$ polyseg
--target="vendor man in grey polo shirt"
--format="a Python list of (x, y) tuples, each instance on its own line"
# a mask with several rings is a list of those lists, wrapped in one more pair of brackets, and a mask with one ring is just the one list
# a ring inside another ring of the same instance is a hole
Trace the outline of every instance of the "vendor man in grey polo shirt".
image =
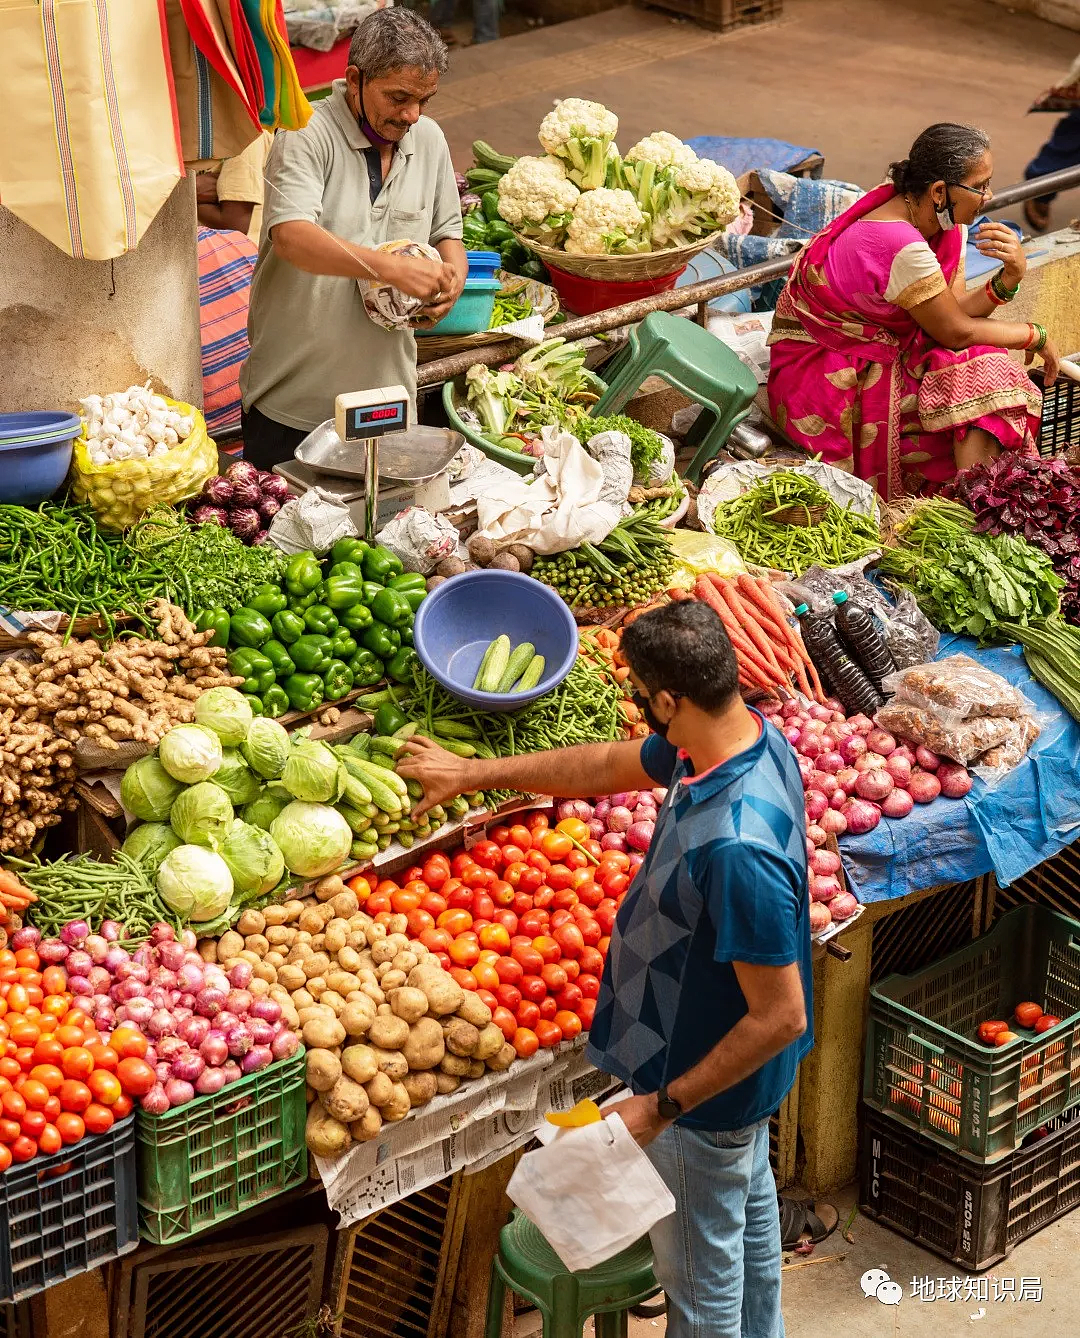
[[(415, 397), (416, 349), (412, 331), (388, 331), (368, 319), (356, 279), (376, 277), (426, 302), (416, 325), (431, 325), (446, 314), (461, 293), (467, 272), (458, 195), (448, 146), (437, 124), (422, 114), (448, 64), (447, 49), (435, 30), (410, 9), (396, 7), (374, 11), (358, 28), (351, 42), (345, 78), (335, 81), (330, 96), (317, 104), (305, 129), (277, 134), (267, 163), (263, 229), (252, 285), (248, 325), (251, 353), (240, 374), (245, 456), (264, 470), (289, 458), (305, 435), (333, 414), (335, 396), (341, 392), (401, 384)], [(443, 262), (389, 255), (373, 249), (383, 242), (404, 239), (431, 244)]]

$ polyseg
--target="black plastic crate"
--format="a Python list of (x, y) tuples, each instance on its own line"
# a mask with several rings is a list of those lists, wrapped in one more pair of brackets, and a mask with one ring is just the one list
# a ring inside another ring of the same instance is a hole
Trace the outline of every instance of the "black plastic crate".
[[(1062, 376), (1047, 390), (1043, 388), (1042, 370), (1032, 370), (1030, 376), (1043, 392), (1042, 415), (1039, 442), (1039, 451), (1042, 456), (1051, 456), (1059, 454), (1071, 445), (1080, 443), (1080, 384)], [(1080, 360), (1080, 353), (1069, 355), (1072, 361)]]
[(74, 1275), (93, 1269), (136, 1248), (138, 1236), (135, 1172), (135, 1121), (132, 1115), (104, 1134), (88, 1137), (54, 1155), (11, 1167), (0, 1176), (0, 1300), (18, 1300)]
[(1015, 1245), (1073, 1208), (1080, 1200), (1080, 1112), (1049, 1122), (1047, 1137), (1029, 1136), (1028, 1144), (1002, 1161), (984, 1167), (949, 1152), (863, 1104), (859, 1167), (860, 1207), (864, 1213), (946, 1259), (977, 1273), (1004, 1259)]

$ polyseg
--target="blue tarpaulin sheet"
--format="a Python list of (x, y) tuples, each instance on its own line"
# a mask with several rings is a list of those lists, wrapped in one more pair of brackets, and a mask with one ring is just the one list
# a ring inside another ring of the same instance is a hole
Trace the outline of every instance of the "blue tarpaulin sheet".
[(927, 806), (918, 805), (904, 820), (883, 819), (872, 833), (842, 838), (841, 851), (852, 889), (862, 903), (893, 899), (927, 887), (965, 881), (992, 871), (1005, 886), (1080, 837), (1080, 727), (1045, 688), (1031, 678), (1018, 647), (978, 650), (970, 638), (942, 636), (938, 658), (961, 652), (971, 655), (1021, 689), (1034, 704), (1043, 731), (1026, 758), (994, 786), (975, 778), (971, 792), (962, 800), (939, 799)]
[(685, 141), (699, 157), (711, 159), (726, 167), (736, 177), (753, 170), (766, 169), (787, 173), (810, 157), (821, 154), (819, 149), (791, 144), (777, 139), (710, 136), (698, 136)]

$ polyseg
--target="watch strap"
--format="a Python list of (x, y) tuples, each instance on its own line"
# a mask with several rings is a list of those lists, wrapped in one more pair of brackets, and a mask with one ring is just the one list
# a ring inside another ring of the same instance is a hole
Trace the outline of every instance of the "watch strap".
[(663, 1118), (671, 1120), (677, 1119), (684, 1114), (683, 1108), (677, 1100), (669, 1094), (666, 1083), (659, 1088), (658, 1095), (658, 1111)]

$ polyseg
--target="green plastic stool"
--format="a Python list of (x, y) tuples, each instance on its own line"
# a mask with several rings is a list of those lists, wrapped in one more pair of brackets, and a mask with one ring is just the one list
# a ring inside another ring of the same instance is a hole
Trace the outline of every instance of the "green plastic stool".
[(695, 322), (663, 312), (654, 312), (630, 331), (628, 342), (604, 373), (608, 388), (591, 412), (596, 417), (618, 414), (649, 376), (656, 375), (703, 407), (686, 441), (697, 449), (685, 476), (696, 485), (706, 463), (720, 452), (735, 425), (745, 418), (758, 390), (757, 379), (729, 347)]
[(543, 1338), (580, 1338), (586, 1318), (596, 1316), (595, 1330), (597, 1338), (627, 1338), (629, 1308), (655, 1294), (660, 1289), (652, 1271), (652, 1253), (647, 1236), (594, 1269), (570, 1273), (535, 1225), (517, 1211), (501, 1232), (498, 1252), (493, 1260), (485, 1338), (501, 1338), (504, 1302), (507, 1286), (534, 1306), (543, 1314)]

